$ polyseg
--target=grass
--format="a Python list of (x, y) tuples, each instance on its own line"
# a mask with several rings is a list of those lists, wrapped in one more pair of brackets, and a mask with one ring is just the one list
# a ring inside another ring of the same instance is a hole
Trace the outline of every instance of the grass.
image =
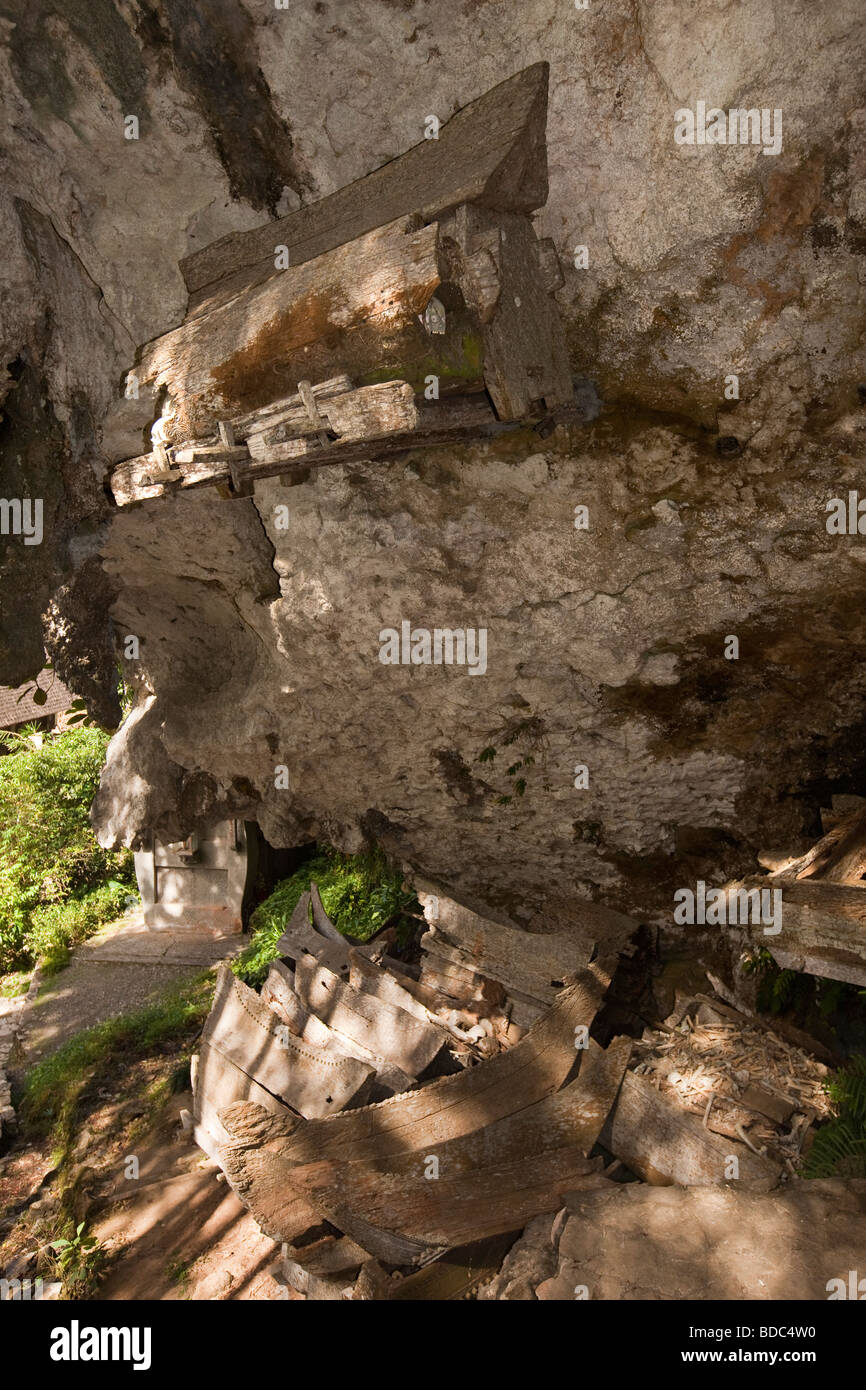
[[(52, 1258), (56, 1273), (63, 1281), (65, 1296), (73, 1300), (94, 1297), (107, 1259), (100, 1246), (88, 1244), (80, 1222), (79, 1187), (84, 1179), (74, 1151), (100, 1090), (126, 1088), (126, 1099), (143, 1099), (143, 1114), (130, 1124), (126, 1137), (129, 1141), (148, 1128), (156, 1112), (171, 1094), (189, 1085), (189, 1055), (213, 1001), (214, 971), (180, 981), (150, 1003), (133, 1012), (112, 1018), (80, 1033), (30, 1071), (15, 1102), (24, 1137), (36, 1144), (47, 1139), (58, 1174), (53, 1188), (60, 1204), (52, 1221), (51, 1242), (60, 1246)], [(172, 1054), (170, 1066), (164, 1066), (132, 1096), (128, 1079), (135, 1064), (167, 1050)]]
[(311, 881), (316, 881), (326, 912), (339, 930), (366, 941), (417, 901), (414, 892), (404, 886), (401, 873), (391, 868), (381, 850), (348, 857), (328, 848), (319, 852), (290, 877), (280, 882), (272, 893), (255, 911), (250, 922), (252, 941), (233, 966), (235, 973), (253, 987), (262, 984), (271, 962), (278, 956), (277, 943), (302, 894), (309, 889)]
[(215, 984), (212, 970), (188, 980), (182, 980), (151, 1003), (131, 1013), (113, 1017), (76, 1035), (55, 1053), (41, 1061), (29, 1073), (23, 1085), (18, 1104), (20, 1118), (30, 1136), (50, 1138), (55, 1151), (55, 1162), (62, 1163), (74, 1145), (76, 1134), (75, 1117), (84, 1093), (97, 1087), (126, 1062), (135, 1061), (168, 1041), (192, 1041), (210, 1009)]
[(14, 998), (27, 992), (32, 972), (26, 971), (14, 971), (0, 977), (0, 997), (7, 998)]

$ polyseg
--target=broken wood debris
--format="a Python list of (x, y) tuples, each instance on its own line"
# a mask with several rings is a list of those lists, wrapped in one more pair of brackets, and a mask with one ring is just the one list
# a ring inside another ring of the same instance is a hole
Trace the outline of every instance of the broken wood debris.
[[(771, 1208), (780, 1180), (794, 1176), (812, 1124), (828, 1114), (824, 1065), (708, 993), (680, 997), (673, 1013), (638, 1039), (617, 1036), (603, 1049), (589, 1034), (610, 983), (617, 942), (627, 951), (636, 924), (627, 918), (604, 923), (608, 966), (591, 960), (595, 943), (559, 914), (554, 931), (532, 933), (491, 921), (425, 886), (420, 892), (428, 924), (420, 969), (387, 955), (391, 934), (365, 944), (345, 938), (330, 921), (314, 884), (292, 913), (259, 996), (223, 969), (195, 1069), (195, 1137), (216, 1160), (265, 1233), (284, 1247), (278, 1273), (290, 1297), (315, 1300), (469, 1297), (484, 1278), (508, 1297), (509, 1279), (492, 1276), (523, 1230), (550, 1232), (551, 1249), (534, 1261), (537, 1291), (513, 1296), (557, 1297), (557, 1249), (578, 1201), (664, 1187), (722, 1190), (732, 1178)], [(535, 1019), (525, 1032), (512, 1018), (531, 1000)]]
[[(377, 458), (490, 430), (500, 422), (577, 418), (565, 339), (553, 294), (563, 281), (554, 245), (537, 238), (528, 214), (546, 198), (544, 135), (548, 66), (538, 63), (451, 119), (435, 141), (425, 141), (393, 164), (279, 223), (225, 239), (185, 263), (194, 297), (184, 322), (142, 348), (131, 376), (135, 388), (106, 420), (103, 445), (113, 465), (111, 488), (119, 506), (211, 484), (228, 496), (247, 495), (254, 481), (312, 466)], [(282, 225), (291, 242), (288, 268), (275, 268), (274, 247)], [(152, 450), (128, 458), (128, 442), (150, 429)], [(440, 311), (435, 340), (430, 335), (427, 311), (434, 299)]]

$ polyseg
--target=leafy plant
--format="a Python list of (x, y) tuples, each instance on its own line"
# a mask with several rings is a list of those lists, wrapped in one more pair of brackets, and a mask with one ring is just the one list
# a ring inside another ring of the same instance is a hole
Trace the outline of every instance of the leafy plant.
[(263, 981), (270, 963), (278, 956), (277, 943), (297, 903), (312, 881), (318, 886), (326, 912), (339, 930), (366, 941), (392, 920), (399, 922), (405, 909), (418, 903), (414, 893), (404, 885), (401, 873), (391, 868), (380, 849), (349, 857), (331, 849), (323, 849), (288, 878), (280, 882), (270, 896), (254, 912), (250, 922), (252, 942), (234, 964), (235, 973), (255, 987)]
[(811, 1178), (843, 1177), (866, 1178), (866, 1056), (860, 1056), (853, 1059), (825, 1083), (825, 1088), (837, 1113), (816, 1132), (813, 1144), (804, 1164), (804, 1176)]
[(98, 1240), (92, 1236), (84, 1236), (85, 1222), (81, 1221), (76, 1227), (74, 1234), (69, 1238), (61, 1238), (48, 1243), (55, 1254), (65, 1291), (70, 1300), (79, 1300), (93, 1291), (104, 1259), (104, 1251)]
[[(540, 750), (543, 765), (546, 757), (547, 739), (544, 723), (539, 717), (530, 715), (513, 718), (505, 721), (497, 736), (503, 748), (510, 748), (517, 744), (523, 745), (523, 754), (506, 768), (505, 774), (511, 781), (510, 792), (495, 797), (495, 805), (510, 805), (516, 796), (523, 797), (527, 789), (526, 771), (535, 765), (535, 753)], [(478, 754), (478, 762), (493, 762), (498, 752), (497, 744), (488, 744)]]
[(135, 879), (131, 853), (103, 851), (90, 829), (89, 808), (97, 788), (108, 736), (97, 728), (82, 728), (44, 736), (41, 746), (35, 746), (25, 730), (3, 736), (3, 742), (11, 751), (0, 759), (0, 974), (31, 963), (43, 953), (61, 958), (63, 950), (116, 916)]

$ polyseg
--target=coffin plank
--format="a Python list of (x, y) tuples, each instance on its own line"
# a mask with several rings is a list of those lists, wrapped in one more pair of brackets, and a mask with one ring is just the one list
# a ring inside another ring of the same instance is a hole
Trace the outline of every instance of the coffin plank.
[[(367, 1088), (375, 1070), (366, 1063), (306, 1042), (291, 1033), (253, 990), (237, 979), (227, 965), (219, 967), (213, 1007), (204, 1026), (203, 1039), (275, 1097), (307, 1118), (319, 1118), (342, 1109)], [(200, 1063), (199, 1086), (203, 1093), (206, 1083)]]
[(306, 1007), (333, 1030), (412, 1076), (419, 1076), (448, 1044), (448, 1034), (428, 1020), (422, 1021), (377, 995), (357, 990), (310, 955), (304, 955), (296, 962), (295, 979), (298, 996)]
[(754, 942), (765, 947), (780, 967), (866, 987), (866, 887), (810, 878), (794, 881), (774, 877), (756, 876), (745, 880), (746, 889), (782, 889), (781, 931), (775, 935), (766, 935), (762, 925), (750, 923), (747, 928)]
[(727, 1165), (731, 1155), (738, 1159), (740, 1181), (776, 1181), (780, 1172), (778, 1165), (753, 1153), (739, 1141), (714, 1134), (704, 1127), (699, 1116), (684, 1110), (661, 1094), (644, 1077), (626, 1072), (615, 1104), (608, 1117), (600, 1136), (600, 1143), (647, 1183), (658, 1185), (676, 1184), (693, 1187), (728, 1181)]
[[(559, 995), (554, 1006), (515, 1047), (471, 1069), (360, 1110), (320, 1121), (309, 1121), (270, 1115), (262, 1107), (247, 1103), (232, 1105), (221, 1117), (232, 1138), (220, 1151), (220, 1162), (242, 1199), (254, 1204), (254, 1215), (280, 1240), (282, 1200), (294, 1166), (319, 1160), (347, 1161), (362, 1151), (372, 1163), (465, 1135), (504, 1116), (515, 1114), (558, 1090), (576, 1062), (575, 1029), (590, 1025), (602, 999), (599, 984), (588, 974)], [(367, 1249), (361, 1233), (354, 1236)]]
[[(407, 380), (409, 364), (414, 364), (421, 386), (431, 351), (431, 339), (420, 318), (441, 280), (437, 224), (416, 230), (405, 216), (292, 270), (275, 271), (264, 281), (212, 308), (206, 316), (192, 318), (144, 347), (134, 370), (140, 385), (167, 392), (174, 409), (163, 430), (164, 443), (172, 445), (216, 434), (219, 421), (268, 407), (301, 380), (319, 381), (333, 378), (336, 353), (341, 369), (362, 387), (366, 373)], [(435, 345), (453, 372), (471, 382), (479, 378), (478, 364), (462, 373), (463, 337), (472, 327), (467, 313), (449, 316), (449, 330)]]
[[(248, 1150), (242, 1159), (235, 1142), (222, 1150), (227, 1175), (264, 1230), (280, 1239), (279, 1191), (284, 1181), (303, 1195), (333, 1223), (382, 1260), (420, 1263), (438, 1251), (518, 1229), (597, 1168), (588, 1157), (619, 1087), (631, 1050), (631, 1040), (623, 1039), (604, 1052), (594, 1044), (583, 1052), (578, 1078), (560, 1092), (461, 1135), (410, 1150), (376, 1157), (376, 1141), (338, 1159), (320, 1152), (312, 1161), (292, 1166), (279, 1157), (273, 1145)], [(223, 1119), (231, 1132), (237, 1108)], [(430, 1177), (432, 1159), (438, 1160), (438, 1177)], [(242, 1165), (244, 1191), (239, 1180), (239, 1160)]]

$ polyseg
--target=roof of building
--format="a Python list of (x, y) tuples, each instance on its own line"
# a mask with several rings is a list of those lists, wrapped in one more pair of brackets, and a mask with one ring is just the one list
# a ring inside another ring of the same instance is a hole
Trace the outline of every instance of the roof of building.
[[(0, 686), (0, 729), (8, 729), (30, 721), (44, 718), (65, 711), (75, 698), (52, 670), (43, 670), (34, 681), (29, 681), (16, 688)], [(32, 698), (36, 684), (48, 695), (45, 704), (36, 704)]]

